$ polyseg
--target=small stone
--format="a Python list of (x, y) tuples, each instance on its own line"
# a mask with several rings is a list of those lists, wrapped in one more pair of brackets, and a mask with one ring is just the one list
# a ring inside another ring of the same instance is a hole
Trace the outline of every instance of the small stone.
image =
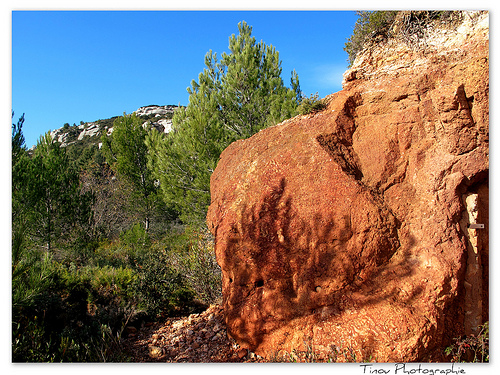
[(163, 354), (163, 349), (159, 347), (155, 346), (150, 346), (149, 349), (149, 356), (153, 358), (158, 358), (162, 356)]
[(242, 359), (247, 356), (248, 352), (248, 350), (244, 348), (242, 348), (237, 351), (237, 355), (239, 359)]

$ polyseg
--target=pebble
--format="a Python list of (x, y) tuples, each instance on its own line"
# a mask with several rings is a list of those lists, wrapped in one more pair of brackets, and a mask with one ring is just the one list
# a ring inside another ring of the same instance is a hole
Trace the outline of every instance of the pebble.
[(243, 359), (248, 354), (248, 350), (243, 348), (242, 348), (237, 351), (237, 355), (239, 359)]
[(154, 358), (158, 358), (162, 356), (163, 354), (163, 349), (159, 347), (155, 346), (150, 346), (149, 349), (149, 353), (150, 357)]

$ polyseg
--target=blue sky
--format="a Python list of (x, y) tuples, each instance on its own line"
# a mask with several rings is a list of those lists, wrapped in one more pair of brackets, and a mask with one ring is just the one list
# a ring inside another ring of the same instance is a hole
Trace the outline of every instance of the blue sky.
[(238, 34), (237, 23), (243, 20), (253, 27), (253, 36), (267, 44), (272, 44), (281, 55), (284, 83), (289, 86), (291, 70), (295, 69), (299, 75), (301, 88), (307, 96), (318, 92), (322, 97), (341, 89), (342, 74), (347, 68), (347, 55), (343, 49), (347, 38), (351, 35), (357, 17), (354, 11), (12, 11), (12, 108), (15, 112), (14, 121), (25, 112), (24, 133), (27, 147), (31, 147), (44, 132), (69, 124), (92, 121), (132, 112), (142, 105), (188, 104), (188, 95), (186, 89), (204, 68), (204, 56), (210, 50), (219, 53), (228, 52), (228, 40), (231, 34)]

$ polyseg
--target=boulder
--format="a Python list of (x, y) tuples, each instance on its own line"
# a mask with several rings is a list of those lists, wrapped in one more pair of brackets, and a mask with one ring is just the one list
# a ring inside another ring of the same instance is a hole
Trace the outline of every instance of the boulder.
[[(223, 153), (211, 179), (211, 202), (206, 222), (215, 237), (215, 251), (223, 276), (223, 305), (228, 334), (242, 347), (267, 358), (282, 351), (311, 349), (320, 353), (336, 353), (339, 360), (391, 362), (430, 361), (441, 360), (442, 348), (460, 333), (474, 333), (482, 322), (488, 320), (488, 177), (489, 163), (488, 62), (489, 58), (487, 13), (478, 13), (466, 36), (454, 43), (437, 44), (436, 48), (407, 50), (396, 63), (392, 56), (396, 46), (391, 44), (364, 52), (346, 74), (343, 90), (325, 98), (328, 105), (323, 111), (294, 118), (230, 145)], [(481, 230), (470, 224), (485, 224)]]

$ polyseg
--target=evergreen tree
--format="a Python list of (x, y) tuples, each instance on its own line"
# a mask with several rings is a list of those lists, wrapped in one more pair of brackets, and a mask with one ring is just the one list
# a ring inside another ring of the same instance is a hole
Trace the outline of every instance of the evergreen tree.
[(295, 114), (295, 92), (285, 87), (281, 75), (282, 70), (279, 54), (272, 45), (268, 46), (261, 41), (258, 45), (252, 34), (252, 28), (244, 22), (238, 24), (239, 36), (232, 35), (229, 40), (229, 46), (230, 54), (222, 53), (221, 69), (226, 74), (222, 75), (220, 100), (223, 124), (233, 133), (234, 139), (247, 138), (264, 128), (277, 123)]
[(294, 69), (291, 75), (291, 85), (296, 97), (296, 102), (299, 106), (303, 98), (303, 94), (300, 87), (299, 78), (297, 73)]
[(46, 244), (48, 251), (52, 248), (54, 238), (60, 238), (62, 234), (66, 233), (78, 223), (89, 220), (90, 212), (90, 195), (80, 196), (79, 175), (70, 163), (65, 151), (58, 142), (53, 142), (51, 136), (47, 133), (39, 139), (31, 160), (25, 164), (25, 173), (26, 177), (23, 182), (23, 190), (26, 196), (29, 212), (31, 233)]
[(221, 153), (232, 141), (249, 137), (264, 128), (275, 124), (297, 114), (297, 90), (299, 86), (298, 77), (296, 73), (292, 77), (293, 90), (285, 87), (281, 76), (282, 71), (278, 53), (273, 46), (267, 46), (264, 42), (257, 43), (252, 35), (252, 28), (243, 21), (238, 24), (239, 36), (232, 35), (229, 40), (229, 54), (223, 53), (219, 62), (215, 53), (209, 51), (205, 57), (205, 68), (198, 78), (198, 82), (193, 80), (188, 91), (190, 95), (188, 107), (177, 109), (173, 118), (173, 131), (166, 136), (158, 134), (150, 135), (147, 143), (150, 150), (149, 158), (150, 166), (154, 168), (162, 190), (165, 201), (176, 204), (185, 222), (204, 223), (207, 208), (210, 203), (210, 177), (216, 166)]
[[(18, 160), (21, 153), (25, 152), (26, 150), (25, 144), (25, 140), (24, 136), (22, 132), (22, 127), (24, 123), (25, 119), (24, 114), (18, 120), (17, 124), (12, 124), (12, 165), (14, 166)], [(14, 112), (12, 112), (12, 117), (14, 117)]]
[[(25, 119), (23, 114), (18, 120), (17, 124), (12, 123), (12, 161), (12, 219), (13, 231), (18, 229), (20, 227), (25, 206), (23, 203), (25, 199), (23, 189), (23, 182), (26, 177), (25, 175), (26, 167), (28, 160), (26, 153), (25, 141), (22, 129)], [(14, 111), (11, 116), (14, 117)]]
[(150, 222), (159, 200), (157, 193), (157, 188), (152, 173), (147, 164), (147, 157), (148, 151), (145, 141), (148, 132), (142, 125), (142, 121), (134, 114), (117, 118), (114, 122), (113, 128), (113, 132), (109, 138), (104, 133), (101, 138), (103, 144), (102, 150), (107, 161), (113, 170), (127, 185), (129, 189), (128, 201), (130, 210), (140, 217), (147, 232), (150, 227)]

